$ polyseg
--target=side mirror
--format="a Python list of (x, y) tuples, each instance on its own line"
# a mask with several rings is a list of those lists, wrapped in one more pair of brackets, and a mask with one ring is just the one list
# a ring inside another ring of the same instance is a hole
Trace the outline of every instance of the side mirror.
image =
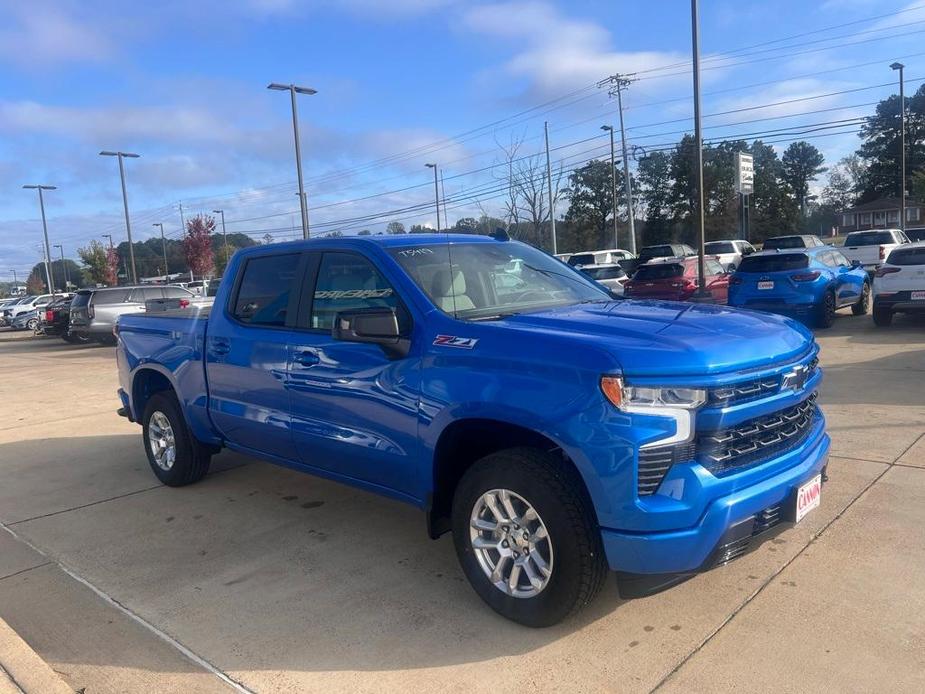
[(862, 267), (862, 265), (861, 261), (855, 259), (851, 261), (851, 267), (854, 268), (858, 268)]
[(370, 308), (339, 312), (335, 317), (332, 329), (332, 337), (338, 340), (350, 342), (378, 344), (390, 359), (406, 357), (410, 349), (410, 340), (401, 337), (397, 314), (393, 308)]

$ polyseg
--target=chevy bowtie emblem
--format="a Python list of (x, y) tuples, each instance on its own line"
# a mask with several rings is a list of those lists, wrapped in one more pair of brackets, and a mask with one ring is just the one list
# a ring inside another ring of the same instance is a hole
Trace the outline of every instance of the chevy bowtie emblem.
[(785, 374), (782, 381), (782, 390), (790, 389), (795, 391), (803, 389), (809, 377), (809, 369), (805, 366), (798, 366), (791, 371)]

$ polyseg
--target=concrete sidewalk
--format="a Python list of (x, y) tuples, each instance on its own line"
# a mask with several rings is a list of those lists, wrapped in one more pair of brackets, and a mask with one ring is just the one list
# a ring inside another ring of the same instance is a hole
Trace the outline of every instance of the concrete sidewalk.
[[(874, 330), (869, 317), (845, 317), (819, 336), (826, 375), (821, 397), (833, 438), (833, 455), (820, 509), (757, 550), (727, 565), (646, 600), (621, 601), (610, 581), (598, 600), (576, 619), (546, 630), (527, 630), (501, 619), (483, 605), (464, 581), (448, 537), (429, 541), (419, 513), (405, 505), (225, 452), (215, 458), (215, 470), (198, 485), (180, 489), (161, 487), (149, 472), (137, 428), (114, 415), (116, 378), (112, 349), (0, 336), (0, 519), (9, 532), (0, 531), (0, 613), (72, 687), (90, 692), (305, 691), (650, 691), (923, 691), (925, 582), (915, 579), (925, 574), (925, 330), (920, 322), (898, 319), (891, 330)], [(45, 379), (62, 385), (57, 403), (51, 402)]]
[(28, 694), (73, 694), (73, 690), (63, 682), (63, 680), (0, 618), (0, 694), (24, 692)]

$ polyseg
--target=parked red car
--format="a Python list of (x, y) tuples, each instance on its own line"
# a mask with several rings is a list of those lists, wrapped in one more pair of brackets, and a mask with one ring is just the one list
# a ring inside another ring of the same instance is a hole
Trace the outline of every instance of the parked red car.
[[(658, 258), (638, 267), (632, 278), (624, 284), (624, 298), (642, 298), (681, 301), (689, 300), (697, 288), (698, 268), (698, 257), (692, 256), (681, 258)], [(706, 257), (705, 262), (705, 283), (717, 303), (726, 304), (728, 295), (729, 277), (716, 257)]]

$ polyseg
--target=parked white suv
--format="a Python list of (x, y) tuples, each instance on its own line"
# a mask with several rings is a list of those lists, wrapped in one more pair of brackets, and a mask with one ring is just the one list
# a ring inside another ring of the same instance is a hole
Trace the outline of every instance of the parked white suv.
[(741, 263), (743, 257), (755, 252), (756, 249), (749, 243), (743, 240), (718, 240), (705, 243), (705, 255), (714, 255), (727, 272), (731, 272), (738, 268)]
[(925, 242), (917, 242), (898, 247), (890, 252), (885, 263), (875, 271), (873, 285), (873, 319), (875, 324), (882, 327), (890, 325), (894, 313), (925, 313)]
[(884, 262), (894, 248), (900, 245), (909, 243), (909, 239), (900, 229), (879, 229), (851, 232), (846, 236), (842, 252), (849, 261), (857, 260), (871, 274)]

